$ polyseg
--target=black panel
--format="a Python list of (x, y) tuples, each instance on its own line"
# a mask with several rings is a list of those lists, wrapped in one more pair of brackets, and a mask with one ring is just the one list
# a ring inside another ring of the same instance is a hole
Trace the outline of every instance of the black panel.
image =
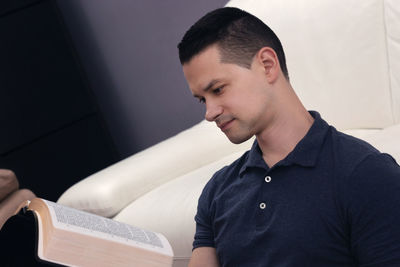
[(29, 188), (34, 191), (36, 195), (49, 200), (56, 201), (61, 194), (69, 187), (83, 178), (101, 169), (115, 161), (115, 156), (112, 154), (108, 143), (103, 140), (108, 140), (96, 116), (90, 116), (66, 128), (56, 132), (46, 138), (41, 139), (9, 154), (5, 157), (0, 157), (0, 168), (8, 168), (14, 170), (20, 179), (20, 188)]
[(0, 3), (0, 17), (4, 15), (6, 15), (13, 12), (17, 12), (20, 9), (28, 7), (30, 5), (31, 5), (41, 1), (39, 0), (1, 0)]
[(63, 25), (58, 23), (58, 18), (51, 1), (45, 1), (0, 18), (0, 72), (0, 86), (1, 90), (0, 97), (0, 124), (8, 131), (0, 131), (0, 154), (3, 154), (14, 148), (22, 145), (91, 113), (95, 112), (94, 106), (91, 102), (86, 88), (83, 82), (66, 37)]
[(21, 187), (29, 188), (40, 197), (55, 201), (69, 187), (83, 178), (119, 160), (115, 147), (107, 131), (93, 94), (90, 89), (54, 0), (33, 1), (21, 0), (13, 0), (0, 3), (0, 168), (7, 168), (15, 171), (19, 179)]

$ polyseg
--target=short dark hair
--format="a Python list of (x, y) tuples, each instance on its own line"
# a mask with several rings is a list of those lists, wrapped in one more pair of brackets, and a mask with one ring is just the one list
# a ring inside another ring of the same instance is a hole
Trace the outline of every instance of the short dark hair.
[(217, 44), (221, 54), (221, 61), (227, 63), (233, 63), (248, 68), (250, 68), (253, 57), (261, 48), (266, 46), (271, 48), (276, 52), (280, 65), (282, 71), (286, 78), (289, 79), (284, 52), (280, 40), (270, 28), (258, 18), (240, 9), (231, 7), (226, 7), (217, 9), (208, 13), (196, 22), (185, 34), (181, 41), (178, 45), (180, 61), (182, 65), (188, 62), (195, 56), (211, 45)]

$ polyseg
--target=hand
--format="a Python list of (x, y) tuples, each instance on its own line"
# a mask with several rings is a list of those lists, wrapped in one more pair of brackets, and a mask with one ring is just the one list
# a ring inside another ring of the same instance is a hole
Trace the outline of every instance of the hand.
[(15, 214), (19, 210), (20, 206), (24, 201), (33, 199), (36, 195), (28, 189), (19, 189), (19, 183), (17, 177), (13, 171), (4, 169), (0, 169), (0, 229), (7, 220), (10, 217)]
[(14, 172), (10, 170), (4, 169), (0, 169), (0, 201), (1, 201), (10, 194), (15, 191), (19, 188), (19, 183), (17, 178)]

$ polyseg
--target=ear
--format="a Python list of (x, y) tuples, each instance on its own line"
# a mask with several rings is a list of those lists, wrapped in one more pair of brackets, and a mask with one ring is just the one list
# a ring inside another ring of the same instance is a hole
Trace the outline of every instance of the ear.
[(267, 78), (270, 83), (274, 82), (278, 77), (280, 72), (280, 66), (278, 58), (276, 53), (272, 48), (268, 47), (264, 47), (260, 49), (256, 55), (256, 59), (259, 64), (262, 68), (263, 71), (267, 77)]

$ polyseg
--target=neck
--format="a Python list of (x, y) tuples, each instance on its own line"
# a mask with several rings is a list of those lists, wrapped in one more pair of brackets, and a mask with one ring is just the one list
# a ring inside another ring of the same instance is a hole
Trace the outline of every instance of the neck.
[(266, 163), (271, 167), (286, 157), (307, 133), (313, 123), (314, 119), (304, 107), (291, 88), (290, 93), (289, 101), (284, 101), (287, 103), (278, 103), (279, 106), (284, 107), (272, 117), (271, 122), (268, 127), (258, 134), (256, 136), (260, 148), (263, 154), (263, 157)]

